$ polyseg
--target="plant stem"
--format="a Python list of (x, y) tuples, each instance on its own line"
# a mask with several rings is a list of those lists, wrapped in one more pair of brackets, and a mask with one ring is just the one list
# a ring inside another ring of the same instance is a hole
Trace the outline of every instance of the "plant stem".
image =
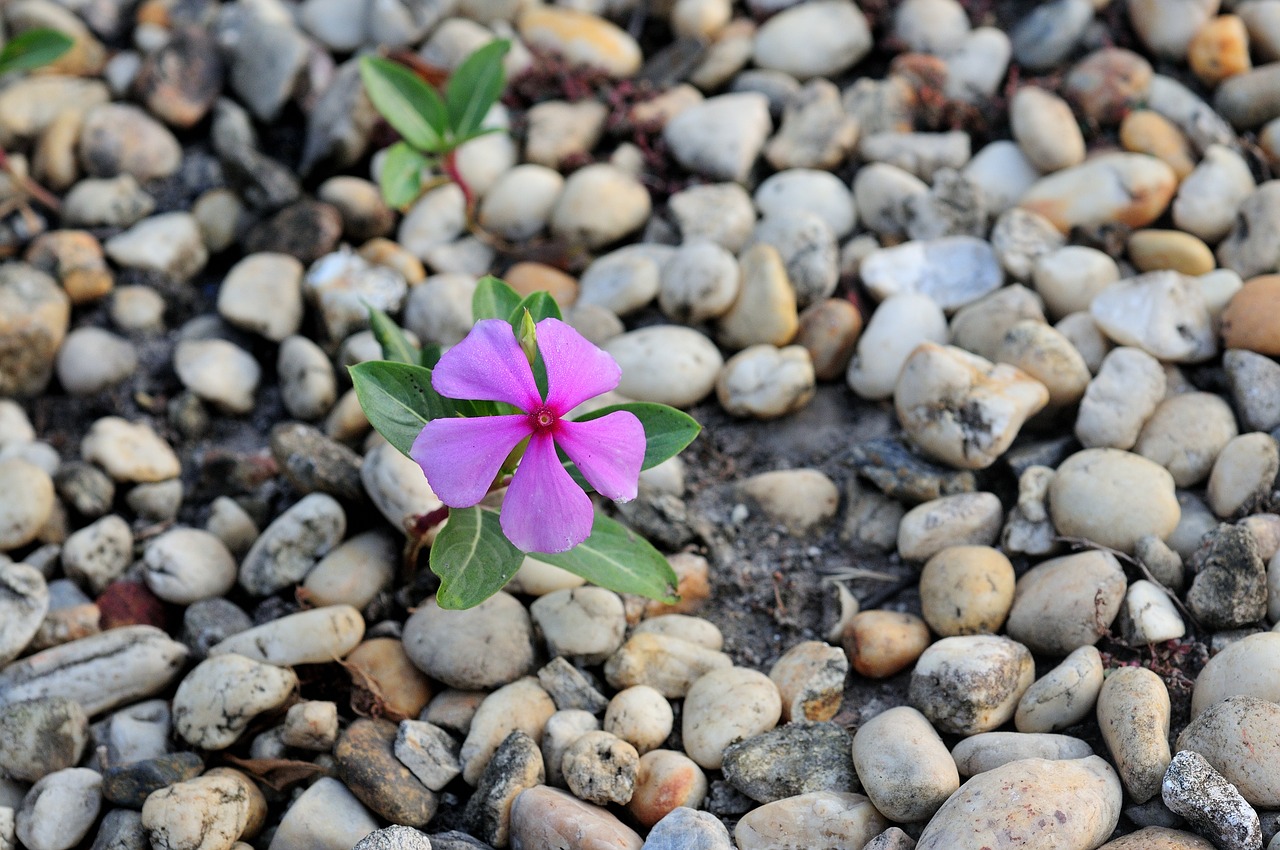
[(445, 154), (441, 163), (442, 168), (446, 176), (458, 185), (463, 194), (467, 221), (472, 219), (475, 196), (457, 166), (456, 157), (456, 148)]
[(58, 212), (60, 208), (60, 202), (58, 198), (42, 186), (25, 174), (19, 172), (13, 165), (6, 152), (0, 147), (0, 169), (7, 173), (15, 180), (22, 191), (54, 212)]

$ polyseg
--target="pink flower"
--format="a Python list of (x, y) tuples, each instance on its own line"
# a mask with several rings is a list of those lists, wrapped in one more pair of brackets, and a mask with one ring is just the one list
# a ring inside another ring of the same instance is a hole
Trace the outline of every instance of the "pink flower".
[(479, 321), (465, 339), (443, 355), (433, 371), (432, 386), (448, 398), (507, 402), (522, 413), (483, 417), (434, 419), (425, 426), (412, 445), (411, 456), (423, 469), (436, 495), (451, 508), (471, 507), (482, 500), (512, 450), (527, 437), (529, 444), (509, 486), (501, 508), (500, 521), (505, 536), (522, 551), (555, 553), (571, 549), (589, 536), (594, 514), (589, 497), (572, 479), (557, 456), (557, 445), (573, 461), (586, 480), (605, 497), (623, 501), (635, 498), (646, 442), (643, 426), (633, 414), (621, 410), (589, 422), (573, 422), (564, 418), (574, 406), (617, 387), (622, 371), (614, 360), (563, 322), (549, 317), (536, 324), (536, 338), (548, 375), (548, 396), (543, 400), (528, 361), (509, 323), (497, 319)]

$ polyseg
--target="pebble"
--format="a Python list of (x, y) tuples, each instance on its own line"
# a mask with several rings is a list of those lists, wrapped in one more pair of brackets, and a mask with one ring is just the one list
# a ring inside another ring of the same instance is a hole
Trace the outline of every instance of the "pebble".
[(299, 665), (324, 663), (345, 657), (359, 643), (364, 633), (364, 621), (358, 610), (348, 605), (333, 605), (290, 614), (228, 637), (208, 650), (210, 656), (232, 653), (254, 660), (286, 667)]
[[(360, 476), (361, 459), (355, 452), (313, 427), (298, 422), (283, 422), (272, 428), (269, 435), (269, 446), (273, 457), (292, 487), (303, 494), (319, 491), (328, 493), (338, 498), (355, 502), (362, 500), (364, 492)], [(332, 381), (332, 374), (325, 359), (324, 367)], [(313, 345), (306, 340), (307, 347)]]
[(397, 638), (373, 638), (363, 642), (348, 654), (344, 660), (349, 670), (356, 672), (365, 679), (375, 701), (384, 707), (388, 717), (413, 717), (418, 715), (431, 698), (433, 689), (425, 676), (415, 667), (405, 651), (402, 643)]
[(912, 673), (909, 691), (909, 703), (924, 714), (939, 731), (952, 734), (967, 735), (994, 730), (1011, 718), (1019, 700), (1034, 680), (1034, 663), (1030, 653), (1024, 645), (1004, 637), (985, 635), (945, 637), (933, 644), (921, 654)]
[(298, 680), (293, 671), (233, 654), (210, 656), (183, 678), (173, 698), (173, 712), (175, 729), (182, 739), (201, 749), (225, 749), (235, 743), (256, 715), (281, 707), (297, 686)]
[(511, 596), (501, 591), (474, 608), (458, 611), (441, 609), (434, 598), (426, 600), (405, 622), (403, 635), (404, 649), (417, 667), (429, 676), (451, 687), (469, 690), (490, 689), (516, 681), (534, 668), (533, 626), (524, 606)]
[[(330, 339), (339, 340), (368, 326), (368, 308), (374, 307), (389, 313), (398, 312), (408, 292), (407, 282), (399, 272), (387, 266), (373, 264), (347, 249), (315, 256), (303, 279), (304, 293), (317, 304)], [(415, 214), (412, 210), (402, 224), (401, 241), (413, 251), (411, 240), (403, 232)], [(427, 202), (432, 197), (428, 194), (420, 204)], [(420, 255), (426, 250), (414, 250)]]
[(1025, 192), (1041, 175), (1014, 141), (998, 140), (987, 145), (975, 154), (961, 172), (968, 181), (982, 191), (988, 211), (994, 214), (1000, 214), (1013, 207)]
[(515, 850), (528, 850), (559, 845), (606, 850), (640, 850), (643, 843), (641, 837), (603, 808), (583, 802), (564, 792), (545, 786), (537, 786), (520, 793), (511, 807), (511, 847)]
[(418, 464), (387, 443), (380, 443), (367, 452), (360, 467), (360, 479), (367, 495), (394, 529), (403, 529), (419, 515), (426, 514), (443, 506), (430, 486)]
[(594, 164), (575, 171), (566, 181), (551, 213), (550, 228), (554, 236), (571, 244), (596, 249), (614, 242), (641, 227), (651, 214), (651, 204), (648, 193), (634, 176), (613, 165)]
[(734, 839), (739, 850), (764, 850), (781, 846), (808, 847), (829, 844), (861, 847), (889, 825), (866, 796), (848, 792), (818, 791), (792, 797), (766, 804), (747, 813), (738, 823), (734, 831)]
[(169, 785), (155, 791), (142, 806), (142, 824), (147, 831), (152, 847), (158, 850), (195, 850), (208, 847), (230, 847), (244, 832), (250, 816), (250, 801), (245, 782), (226, 775), (207, 775)]
[(0, 492), (22, 494), (22, 499), (6, 498), (0, 502), (0, 551), (17, 549), (35, 541), (54, 513), (56, 500), (53, 481), (48, 473), (38, 466), (18, 457), (11, 457), (0, 462)]
[(240, 564), (239, 584), (254, 595), (265, 596), (302, 579), (321, 557), (329, 552), (342, 539), (346, 524), (345, 513), (338, 502), (326, 494), (312, 493), (300, 500), (273, 521), (255, 541)]
[(1249, 510), (1269, 495), (1273, 481), (1280, 470), (1280, 452), (1274, 439), (1269, 434), (1254, 432), (1234, 437), (1219, 453), (1210, 474), (1207, 489), (1208, 502), (1214, 513), (1221, 517), (1229, 517), (1239, 512)]
[(1159, 361), (1141, 349), (1127, 346), (1114, 349), (1106, 355), (1097, 374), (1087, 387), (1080, 405), (1075, 426), (1076, 437), (1087, 448), (1131, 449), (1137, 442), (1143, 426), (1164, 398), (1166, 389), (1165, 373)]
[(1059, 64), (1069, 57), (1094, 19), (1094, 7), (1090, 0), (1056, 0), (1034, 8), (1014, 26), (1011, 35), (1014, 58), (1032, 71), (1043, 72)]
[(1109, 674), (1099, 693), (1096, 710), (1104, 741), (1116, 764), (1119, 775), (1130, 797), (1139, 803), (1144, 803), (1157, 794), (1171, 757), (1168, 739), (1170, 719), (1170, 698), (1164, 682), (1152, 671), (1141, 667), (1120, 667)]
[(674, 811), (684, 807), (697, 808), (703, 804), (708, 788), (707, 779), (701, 768), (685, 754), (671, 750), (659, 749), (642, 755), (637, 769), (635, 791), (626, 809), (643, 825), (651, 827), (665, 819)]
[(835, 515), (838, 504), (838, 491), (835, 485), (824, 473), (809, 469), (779, 470), (758, 474), (743, 480), (740, 486), (744, 494), (758, 503), (768, 517), (785, 525), (790, 533), (799, 535), (829, 520)]
[(1254, 129), (1280, 115), (1280, 106), (1273, 93), (1276, 82), (1278, 69), (1275, 63), (1268, 63), (1231, 77), (1222, 82), (1218, 87), (1213, 100), (1214, 109), (1235, 127), (1240, 130)]
[(659, 294), (661, 270), (676, 251), (670, 247), (642, 243), (624, 247), (609, 253), (592, 262), (582, 276), (579, 303), (604, 307), (619, 317), (628, 315), (648, 305)]
[(0, 773), (16, 781), (33, 783), (54, 772), (74, 767), (80, 761), (89, 737), (88, 718), (78, 702), (64, 697), (50, 696), (8, 704), (0, 715)]
[(958, 46), (946, 55), (947, 77), (943, 92), (949, 97), (970, 103), (978, 103), (993, 96), (1005, 77), (1012, 51), (1011, 39), (1003, 30), (988, 26), (976, 28), (968, 33)]
[(795, 5), (773, 17), (756, 31), (753, 49), (753, 60), (757, 67), (784, 72), (802, 81), (815, 77), (833, 77), (855, 65), (872, 48), (871, 34), (863, 16), (854, 4), (841, 0), (818, 0), (813, 3)]
[(209, 516), (205, 528), (219, 538), (232, 554), (238, 557), (245, 554), (259, 535), (257, 525), (244, 509), (234, 500), (224, 496), (213, 499)]
[(1021, 282), (1031, 280), (1036, 260), (1041, 256), (1057, 250), (1066, 244), (1066, 238), (1050, 220), (1039, 214), (1020, 207), (1013, 207), (998, 216), (990, 234), (990, 242), (1006, 272)]
[(519, 33), (529, 46), (561, 54), (571, 65), (599, 68), (617, 79), (633, 76), (640, 68), (642, 56), (639, 46), (625, 31), (604, 19), (588, 13), (569, 8), (551, 7), (539, 7), (526, 10), (519, 15), (517, 26)]
[(694, 329), (673, 325), (657, 325), (625, 333), (608, 341), (602, 348), (622, 367), (622, 377), (617, 389), (618, 393), (635, 400), (663, 403), (679, 408), (687, 408), (707, 397), (714, 388), (716, 379), (724, 363), (722, 355), (711, 340)]
[(859, 143), (858, 153), (864, 160), (891, 164), (923, 180), (932, 181), (942, 169), (959, 170), (967, 164), (971, 155), (971, 140), (967, 133), (956, 131), (941, 133), (885, 131), (881, 132), (865, 132)]
[(40, 572), (27, 564), (0, 562), (0, 667), (20, 655), (37, 633), (49, 608), (50, 598), (46, 582)]
[(948, 335), (945, 315), (941, 307), (928, 295), (909, 292), (888, 296), (874, 312), (858, 340), (856, 352), (847, 369), (846, 382), (860, 397), (871, 400), (888, 399), (892, 396), (903, 366), (916, 347), (924, 342), (945, 343)]
[(289, 746), (312, 751), (330, 752), (338, 736), (338, 717), (336, 704), (328, 701), (311, 700), (295, 704), (289, 708), (280, 734), (282, 742)]
[(700, 812), (686, 806), (678, 806), (650, 829), (642, 850), (730, 850), (732, 846), (727, 829), (721, 821), (709, 812)]
[(286, 411), (296, 419), (311, 421), (322, 418), (334, 405), (337, 394), (337, 384), (333, 369), (325, 352), (312, 341), (303, 336), (291, 336), (284, 340), (279, 349), (276, 370), (281, 386), (281, 392)]
[(1209, 474), (1218, 455), (1237, 435), (1237, 425), (1229, 405), (1215, 394), (1189, 392), (1171, 396), (1160, 403), (1144, 425), (1134, 449), (1136, 453), (1164, 466), (1170, 472), (1177, 487), (1189, 487), (1203, 481)]
[(1121, 278), (1116, 261), (1102, 251), (1084, 246), (1071, 245), (1056, 249), (1037, 258), (1034, 263), (1033, 278), (1036, 291), (1045, 301), (1051, 315), (1062, 316), (1081, 311), (1088, 311), (1094, 298)]
[(440, 791), (462, 772), (459, 757), (459, 743), (443, 729), (425, 721), (404, 720), (399, 725), (394, 745), (394, 753), (397, 759), (409, 769), (420, 782), (432, 791)]
[(27, 793), (16, 815), (16, 838), (29, 850), (67, 850), (77, 845), (86, 836), (96, 820), (102, 804), (101, 784), (103, 779), (97, 771), (73, 767), (51, 773), (36, 782)]
[(1240, 628), (1262, 619), (1266, 612), (1266, 570), (1254, 536), (1244, 527), (1223, 524), (1205, 535), (1198, 550), (1192, 556), (1190, 566), (1195, 575), (1186, 597), (1188, 608), (1194, 616), (1208, 627), (1218, 629)]
[(116, 385), (128, 378), (137, 369), (137, 353), (131, 342), (99, 328), (85, 327), (72, 330), (57, 353), (56, 372), (60, 383), (69, 394), (77, 396), (93, 395)]
[(657, 298), (663, 313), (675, 321), (692, 324), (716, 318), (728, 311), (740, 293), (741, 276), (738, 264), (732, 253), (718, 244), (710, 241), (698, 240), (683, 244), (661, 268)]
[(539, 683), (552, 698), (559, 710), (578, 709), (598, 713), (607, 707), (609, 700), (598, 690), (596, 681), (571, 664), (562, 657), (557, 657), (536, 672)]
[(182, 158), (181, 146), (171, 132), (141, 109), (131, 104), (111, 103), (92, 107), (83, 116), (78, 143), (80, 164), (90, 177), (109, 178), (127, 174), (142, 182), (170, 176), (179, 168)]
[(190, 280), (206, 266), (208, 255), (194, 217), (184, 212), (169, 212), (142, 219), (123, 232), (106, 240), (103, 247), (108, 257), (117, 264), (126, 268), (157, 272), (179, 282)]
[(585, 587), (569, 590), (556, 591), (538, 598), (530, 607), (530, 615), (535, 625), (541, 632), (553, 657), (565, 656), (571, 660), (585, 665), (600, 664), (621, 646), (626, 627), (625, 615), (621, 598), (616, 593), (597, 587)]
[(953, 311), (994, 291), (1003, 283), (1003, 277), (996, 254), (987, 241), (967, 236), (954, 236), (926, 241), (916, 241), (872, 252), (861, 264), (859, 271), (863, 283), (875, 298), (883, 300), (895, 294), (916, 293), (928, 296), (944, 310)]
[(820, 381), (833, 381), (845, 374), (863, 325), (861, 313), (850, 301), (839, 298), (829, 298), (812, 304), (799, 314), (799, 326), (795, 341), (808, 352), (816, 379)]
[(363, 838), (354, 846), (352, 850), (431, 850), (435, 845), (427, 835), (414, 828), (400, 825), (394, 825), (373, 832)]
[(1131, 153), (1109, 153), (1095, 156), (1079, 165), (1056, 172), (1037, 181), (1022, 197), (1020, 206), (1044, 217), (1063, 233), (1077, 226), (1090, 226), (1119, 221), (1132, 227), (1143, 227), (1156, 220), (1168, 206), (1177, 187), (1177, 177), (1168, 165), (1150, 156)]
[(930, 636), (926, 623), (914, 614), (874, 609), (858, 612), (845, 624), (842, 634), (842, 645), (854, 670), (861, 675), (870, 678), (882, 678), (890, 676), (912, 665), (929, 646)]
[(1265, 323), (1258, 320), (1259, 311), (1267, 310), (1280, 301), (1280, 275), (1264, 275), (1247, 281), (1242, 289), (1231, 300), (1221, 317), (1224, 344), (1227, 348), (1249, 351), (1257, 354), (1273, 356), (1280, 354), (1280, 339)]
[(268, 850), (346, 850), (379, 828), (374, 817), (341, 781), (327, 776), (322, 776), (300, 794), (289, 807), (269, 843)]
[(333, 752), (339, 778), (371, 811), (392, 822), (417, 827), (424, 826), (437, 813), (438, 797), (427, 788), (395, 757), (393, 749), (397, 731), (397, 725), (385, 719), (361, 718), (354, 721), (340, 736)]
[(160, 629), (146, 625), (129, 625), (92, 635), (42, 651), (10, 664), (0, 674), (0, 700), (7, 703), (43, 696), (58, 696), (76, 700), (92, 716), (161, 691), (170, 684), (182, 668), (187, 655), (186, 647), (168, 638)]
[(1213, 844), (1191, 833), (1158, 826), (1149, 826), (1102, 845), (1098, 850), (1213, 850)]
[(884, 162), (870, 162), (859, 168), (852, 187), (858, 218), (869, 230), (882, 235), (903, 236), (912, 218), (910, 211), (912, 198), (926, 196), (929, 190), (928, 184), (906, 170)]
[(780, 349), (768, 344), (757, 344), (740, 351), (728, 360), (722, 370), (716, 384), (717, 397), (724, 409), (732, 415), (765, 419), (774, 419), (803, 408), (814, 396), (816, 379), (808, 350), (798, 345), (791, 345)]
[(1051, 92), (1033, 86), (1025, 86), (1017, 90), (1010, 103), (1010, 119), (1013, 136), (1032, 165), (1041, 172), (1048, 173), (1081, 164), (1085, 158), (1085, 142), (1074, 115), (1066, 102)]
[[(676, 160), (687, 169), (712, 180), (744, 182), (749, 174), (773, 128), (769, 114), (767, 98), (759, 93), (743, 92), (715, 96), (686, 108), (668, 122), (663, 129), (663, 136)], [(844, 0), (818, 0), (818, 5), (850, 5)]]
[(613, 803), (626, 805), (634, 793), (639, 755), (632, 745), (609, 732), (596, 730), (583, 733), (564, 752), (561, 763), (563, 778), (570, 791), (580, 799), (600, 805)]
[(66, 336), (70, 311), (69, 297), (49, 275), (25, 264), (7, 263), (0, 272), (0, 340), (5, 340), (6, 350), (0, 360), (0, 391), (6, 395), (33, 396), (46, 386), (54, 368), (54, 355)]
[(585, 733), (600, 730), (600, 722), (595, 715), (585, 709), (559, 709), (548, 718), (543, 729), (540, 746), (544, 764), (546, 768), (546, 781), (548, 785), (567, 787), (561, 768), (564, 755), (572, 744)]
[(755, 205), (766, 218), (784, 216), (803, 211), (817, 215), (824, 221), (836, 237), (842, 238), (852, 231), (857, 221), (856, 209), (850, 189), (830, 172), (805, 168), (793, 168), (773, 174), (761, 182), (753, 197)]
[(1239, 792), (1198, 753), (1184, 750), (1176, 755), (1163, 779), (1161, 790), (1163, 802), (1173, 812), (1184, 817), (1199, 832), (1208, 836), (1216, 846), (1228, 850), (1256, 850), (1262, 847), (1262, 834), (1257, 812), (1242, 798)]
[(1009, 447), (1025, 419), (1041, 409), (1048, 402), (1048, 392), (1044, 385), (1011, 366), (995, 364), (957, 348), (926, 342), (917, 347), (907, 359), (898, 378), (894, 396), (895, 406), (900, 422), (912, 440), (931, 456), (963, 469), (981, 469), (990, 466)]
[(1196, 157), (1190, 142), (1182, 131), (1171, 120), (1156, 112), (1144, 109), (1131, 112), (1124, 117), (1120, 129), (1120, 141), (1125, 150), (1136, 153), (1151, 155), (1166, 163), (1180, 180), (1190, 174), (1196, 166)]
[[(1064, 536), (1084, 538), (1124, 552), (1132, 552), (1138, 539), (1150, 534), (1163, 539), (1169, 536), (1177, 525), (1181, 512), (1174, 491), (1174, 478), (1163, 467), (1139, 455), (1114, 449), (1100, 448), (1077, 452), (1059, 466), (1049, 491), (1050, 510), (1055, 528)], [(1136, 503), (1131, 496), (1133, 492), (1145, 493), (1145, 499)]]
[(100, 593), (127, 570), (133, 561), (134, 536), (127, 522), (113, 514), (102, 518), (70, 535), (64, 543), (61, 554), (64, 571), (68, 577), (77, 580), (95, 593)]
[(756, 222), (756, 211), (750, 195), (737, 183), (717, 183), (692, 186), (672, 195), (668, 203), (668, 210), (684, 241), (690, 243), (704, 239), (718, 244), (732, 252), (737, 252), (744, 246)]
[(862, 724), (853, 740), (853, 758), (859, 779), (877, 810), (891, 821), (902, 823), (927, 821), (960, 785), (956, 763), (927, 718), (913, 707), (901, 706), (881, 713)]
[(219, 410), (232, 415), (243, 415), (252, 411), (255, 404), (254, 396), (261, 378), (261, 368), (252, 355), (233, 343), (219, 339), (189, 339), (178, 342), (172, 363), (183, 385), (201, 399), (210, 403)]
[(777, 688), (764, 674), (745, 668), (727, 667), (710, 671), (692, 683), (685, 697), (682, 721), (682, 737), (686, 751), (702, 768), (715, 769), (722, 765), (724, 748), (735, 742), (772, 729), (781, 717), (781, 699)]
[(524, 677), (501, 687), (486, 697), (477, 710), (472, 720), (469, 731), (460, 749), (460, 757), (464, 780), (473, 786), (477, 783), (493, 755), (509, 733), (518, 729), (537, 741), (541, 740), (543, 728), (556, 709), (553, 701), (533, 677)]
[(1081, 848), (1097, 847), (1110, 835), (1118, 822), (1122, 801), (1122, 788), (1113, 770), (1100, 757), (1094, 756), (1066, 761), (1033, 759), (1018, 760), (977, 775), (963, 785), (929, 822), (916, 845), (919, 850), (942, 850), (975, 842), (995, 850), (1032, 846), (1042, 839), (1047, 817), (1057, 823), (1052, 832), (1062, 847)]
[(484, 227), (505, 239), (516, 242), (530, 239), (542, 231), (550, 220), (551, 213), (564, 187), (565, 180), (556, 170), (543, 166), (529, 163), (518, 165), (499, 176), (480, 201), (478, 219)]
[(375, 530), (356, 535), (343, 542), (323, 558), (307, 574), (301, 586), (312, 603), (320, 606), (346, 604), (362, 610), (394, 577), (400, 552), (396, 543), (389, 534)]
[(654, 688), (644, 685), (638, 685), (620, 690), (609, 702), (605, 712), (602, 730), (630, 744), (641, 755), (660, 747), (670, 735), (674, 725), (674, 715), (671, 707), (664, 696)]
[(838, 712), (842, 701), (844, 684), (849, 668), (849, 660), (841, 649), (819, 641), (802, 641), (788, 650), (774, 664), (768, 673), (782, 697), (782, 722), (786, 723), (794, 720), (819, 722), (829, 720)]
[(297, 259), (286, 254), (265, 252), (247, 255), (229, 270), (219, 289), (217, 304), (219, 314), (231, 324), (260, 335), (273, 342), (280, 342), (300, 329), (303, 315), (302, 281), (305, 269)]
[(1092, 551), (1052, 559), (1033, 567), (1018, 579), (1014, 600), (1006, 627), (1009, 635), (1035, 652), (1062, 657), (1082, 646), (1094, 644), (1105, 633), (1120, 611), (1127, 585), (1124, 572), (1116, 558), (1108, 552)]
[(985, 546), (994, 542), (1003, 520), (1003, 511), (999, 500), (994, 494), (982, 492), (950, 495), (918, 505), (904, 515), (899, 525), (897, 546), (900, 556), (906, 560), (925, 561), (947, 547), (965, 545)]
[(1217, 354), (1217, 342), (1206, 300), (1196, 280), (1174, 271), (1154, 271), (1114, 283), (1095, 296), (1090, 305), (1090, 313), (1101, 329), (1115, 342), (1140, 348), (1158, 359), (1175, 362), (1200, 362)]
[(1159, 643), (1184, 637), (1186, 626), (1172, 600), (1161, 586), (1146, 580), (1138, 580), (1130, 585), (1119, 619), (1122, 634), (1133, 645)]
[[(785, 277), (794, 291), (797, 306), (805, 307), (832, 294), (838, 281), (838, 252), (833, 231), (823, 218), (814, 213), (797, 209), (784, 216), (764, 216), (755, 228), (747, 245), (768, 244), (777, 249), (786, 271)], [(742, 299), (746, 297), (746, 280), (744, 282)], [(743, 254), (744, 276), (748, 273)]]
[(972, 776), (994, 769), (1011, 762), (1029, 758), (1052, 760), (1070, 760), (1084, 758), (1094, 754), (1088, 742), (1071, 736), (1039, 733), (1007, 732), (985, 732), (961, 740), (950, 752), (961, 775)]
[(752, 800), (767, 803), (814, 791), (843, 791), (860, 786), (855, 770), (849, 733), (835, 724), (802, 721), (781, 726), (726, 747), (722, 768), (726, 781)]
[(985, 545), (952, 545), (943, 548), (928, 559), (920, 574), (919, 582), (922, 616), (932, 630), (943, 637), (971, 634), (995, 634), (1008, 616), (1014, 598), (1015, 576), (1012, 564), (1002, 552)]
[(503, 846), (508, 843), (510, 835), (510, 810), (515, 798), (526, 789), (543, 784), (545, 775), (542, 757), (535, 742), (522, 731), (513, 731), (504, 740), (486, 769), (465, 810), (464, 816), (472, 833), (478, 834), (494, 845)]

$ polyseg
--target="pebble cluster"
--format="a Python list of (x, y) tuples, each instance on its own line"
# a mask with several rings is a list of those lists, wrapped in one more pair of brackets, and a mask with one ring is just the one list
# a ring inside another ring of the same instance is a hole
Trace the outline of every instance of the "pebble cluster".
[[(0, 80), (0, 522), (0, 850), (545, 850), (781, 850), (785, 848), (1153, 850), (1280, 849), (1280, 593), (1280, 179), (1280, 0), (1051, 0), (1034, 6), (946, 0), (725, 0), (522, 2), (511, 0), (9, 0), (0, 10), (7, 33), (52, 26), (74, 37), (73, 49), (43, 72)], [(696, 507), (698, 472), (676, 459), (647, 472), (624, 516), (670, 553), (683, 600), (672, 606), (617, 595), (531, 558), (501, 594), (466, 612), (442, 610), (404, 532), (441, 505), (416, 466), (371, 432), (341, 367), (378, 357), (365, 305), (387, 310), (416, 341), (453, 345), (467, 333), (476, 279), (495, 271), (521, 292), (549, 290), (575, 326), (622, 365), (617, 396), (761, 421), (798, 418), (824, 393), (894, 421), (882, 437), (841, 447), (850, 475), (807, 467), (750, 471), (725, 515)], [(711, 594), (723, 566), (698, 530), (750, 524), (802, 543), (838, 526), (845, 546), (910, 574), (904, 592), (865, 607), (841, 584), (836, 621), (748, 666)], [(459, 184), (434, 187), (402, 214), (384, 205), (375, 182), (389, 136), (360, 87), (358, 55), (382, 48), (446, 71), (493, 37), (511, 38), (509, 96), (487, 118), (498, 129), (458, 151)], [(61, 197), (56, 209), (31, 195), (31, 179)]]

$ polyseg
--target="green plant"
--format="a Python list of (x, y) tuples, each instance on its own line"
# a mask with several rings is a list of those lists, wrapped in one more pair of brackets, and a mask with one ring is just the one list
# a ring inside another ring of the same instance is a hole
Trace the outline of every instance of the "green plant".
[[(431, 544), (429, 567), (442, 579), (437, 599), (443, 608), (471, 608), (502, 588), (528, 556), (560, 567), (613, 590), (672, 602), (676, 578), (666, 558), (644, 539), (616, 521), (592, 510), (582, 493), (566, 493), (573, 488), (620, 491), (618, 465), (600, 455), (576, 454), (591, 466), (583, 474), (568, 456), (589, 437), (603, 436), (627, 458), (628, 494), (614, 498), (634, 497), (637, 474), (681, 452), (701, 430), (690, 416), (661, 404), (633, 403), (609, 406), (564, 422), (574, 439), (557, 445), (559, 456), (527, 438), (507, 454), (510, 446), (500, 448), (487, 472), (471, 475), (468, 498), (446, 500), (448, 520)], [(456, 488), (474, 456), (485, 451), (484, 430), (522, 428), (532, 434), (538, 429), (533, 419), (553, 407), (555, 416), (563, 415), (555, 400), (582, 387), (587, 398), (616, 385), (620, 373), (610, 357), (582, 340), (568, 349), (544, 338), (577, 335), (560, 322), (559, 308), (545, 291), (522, 298), (501, 280), (489, 276), (479, 282), (472, 303), (476, 336), (507, 339), (506, 352), (469, 344), (470, 337), (443, 357), (456, 373), (462, 356), (475, 383), (485, 383), (484, 376), (523, 373), (535, 412), (488, 398), (452, 398), (440, 392), (459, 385), (456, 378), (440, 379), (446, 368), (439, 346), (415, 347), (388, 316), (371, 309), (371, 325), (387, 360), (360, 363), (350, 369), (357, 396), (371, 424), (396, 448), (425, 467), (434, 466)], [(527, 537), (507, 512), (537, 515), (537, 524), (553, 530), (575, 525), (572, 513), (583, 511), (575, 533), (549, 535), (567, 541), (555, 551), (513, 543)], [(444, 431), (467, 430), (466, 441), (448, 446), (431, 440), (442, 420), (451, 423)], [(501, 514), (477, 500), (486, 493), (507, 488)], [(559, 490), (533, 481), (539, 476), (559, 478)], [(470, 420), (465, 429), (456, 424), (458, 416)], [(557, 387), (547, 374), (564, 377)], [(444, 518), (444, 511), (431, 516), (435, 523)], [(425, 535), (428, 527), (410, 532)]]
[(380, 186), (386, 202), (397, 209), (407, 208), (429, 185), (423, 183), (423, 174), (437, 167), (462, 189), (469, 211), (473, 200), (472, 193), (456, 167), (456, 149), (467, 141), (498, 130), (481, 126), (490, 109), (502, 94), (506, 83), (503, 59), (510, 48), (509, 41), (496, 40), (481, 47), (467, 57), (449, 77), (441, 93), (406, 66), (382, 57), (365, 57), (360, 60), (360, 70), (365, 89), (376, 109), (403, 139), (388, 148), (381, 172)]

